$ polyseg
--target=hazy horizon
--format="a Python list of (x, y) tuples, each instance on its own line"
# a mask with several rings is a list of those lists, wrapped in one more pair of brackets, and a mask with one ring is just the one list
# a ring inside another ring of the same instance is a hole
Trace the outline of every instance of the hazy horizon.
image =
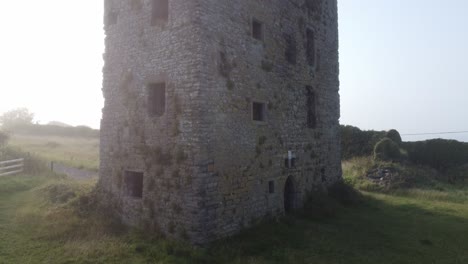
[[(341, 123), (356, 126), (362, 129), (385, 130), (394, 128), (404, 134), (462, 131), (468, 131), (468, 124), (462, 121), (468, 119), (468, 108), (464, 105), (468, 94), (468, 49), (467, 18), (468, 2), (461, 0), (450, 0), (441, 5), (439, 1), (429, 0), (398, 1), (376, 0), (349, 1), (341, 0), (339, 4), (340, 43)], [(1, 3), (0, 27), (3, 37), (0, 48), (2, 77), (0, 104), (0, 113), (19, 107), (26, 107), (36, 114), (36, 120), (42, 123), (58, 121), (73, 125), (85, 125), (95, 128), (99, 126), (104, 99), (101, 92), (104, 43), (103, 18), (103, 2), (94, 0), (70, 1), (56, 0), (30, 1), (10, 1)], [(416, 136), (404, 136), (404, 140), (417, 140), (431, 138), (449, 138), (468, 142), (468, 133), (455, 134)]]

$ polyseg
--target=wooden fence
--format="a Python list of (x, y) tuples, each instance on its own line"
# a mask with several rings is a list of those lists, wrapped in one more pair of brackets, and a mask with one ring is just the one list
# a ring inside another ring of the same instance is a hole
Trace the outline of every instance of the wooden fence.
[(22, 172), (24, 169), (24, 159), (14, 159), (16, 160), (1, 161), (0, 164), (0, 176), (4, 176), (16, 174)]

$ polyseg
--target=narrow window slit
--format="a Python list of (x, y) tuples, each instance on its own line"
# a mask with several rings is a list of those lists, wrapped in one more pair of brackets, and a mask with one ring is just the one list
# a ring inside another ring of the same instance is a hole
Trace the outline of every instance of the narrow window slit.
[(307, 86), (306, 89), (306, 97), (307, 123), (307, 127), (310, 128), (316, 128), (317, 124), (316, 109), (316, 95), (311, 86)]
[(161, 116), (165, 113), (166, 103), (166, 84), (164, 83), (158, 83), (154, 84), (150, 84), (148, 87), (148, 105), (149, 115), (154, 117), (155, 116)]
[(309, 66), (315, 66), (316, 63), (315, 38), (314, 32), (310, 29), (307, 29), (306, 36), (307, 34), (306, 53), (307, 59)]
[(255, 121), (265, 121), (265, 103), (255, 102), (253, 102), (252, 105), (252, 119)]
[(253, 19), (252, 22), (252, 37), (258, 40), (263, 40), (263, 24), (259, 21), (255, 19)]
[(272, 194), (275, 192), (275, 185), (274, 181), (269, 181), (269, 193)]

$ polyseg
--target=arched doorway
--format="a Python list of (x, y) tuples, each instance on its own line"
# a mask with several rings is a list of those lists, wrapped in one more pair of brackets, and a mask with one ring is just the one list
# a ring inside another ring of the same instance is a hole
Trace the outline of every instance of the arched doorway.
[(295, 207), (295, 188), (293, 180), (291, 176), (290, 175), (286, 181), (284, 191), (284, 207), (285, 213), (288, 213), (292, 211)]

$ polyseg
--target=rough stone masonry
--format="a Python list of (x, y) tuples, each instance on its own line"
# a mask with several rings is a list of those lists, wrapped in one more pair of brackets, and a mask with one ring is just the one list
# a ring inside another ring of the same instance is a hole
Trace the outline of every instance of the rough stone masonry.
[(154, 232), (161, 232), (170, 237), (188, 240), (197, 245), (234, 234), (266, 217), (282, 215), (302, 206), (309, 193), (324, 189), (341, 179), (339, 132), (339, 83), (337, 0), (105, 0), (105, 19), (106, 45), (103, 90), (105, 102), (101, 127), (101, 161), (99, 187), (103, 202), (109, 205), (126, 224)]

